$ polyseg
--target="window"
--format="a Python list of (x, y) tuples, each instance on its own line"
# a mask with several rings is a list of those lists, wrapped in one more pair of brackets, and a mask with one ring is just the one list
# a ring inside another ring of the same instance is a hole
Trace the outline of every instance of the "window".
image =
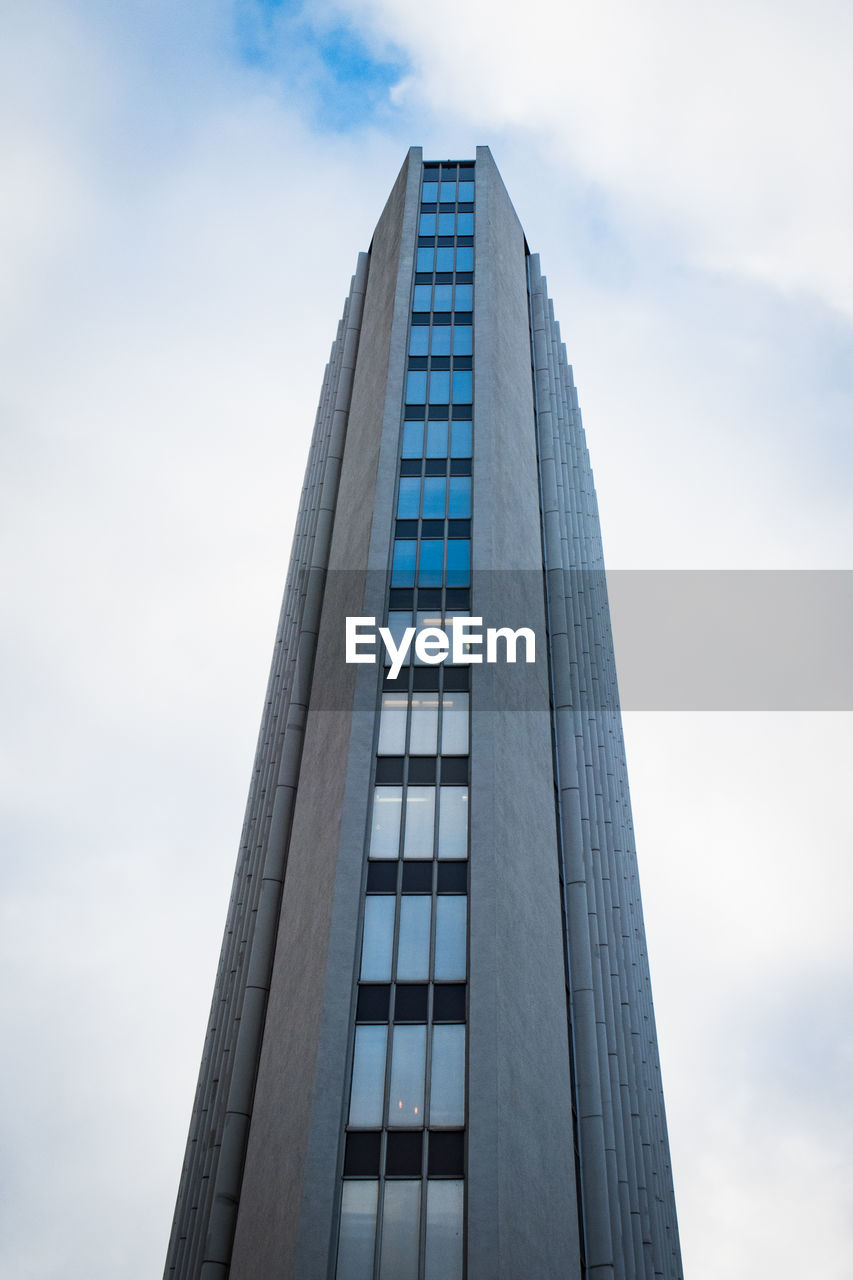
[(405, 458), (421, 458), (423, 454), (424, 440), (424, 425), (422, 421), (408, 421), (404, 424), (401, 456)]
[(435, 203), (437, 199), (438, 184), (433, 181), (424, 181), (422, 189), (422, 203)]
[(458, 246), (456, 253), (456, 271), (473, 271), (473, 246)]
[(403, 981), (427, 981), (429, 977), (429, 962), (432, 897), (425, 895), (404, 894), (401, 898), (400, 923), (397, 962), (397, 979)]
[(470, 421), (460, 421), (454, 420), (452, 427), (451, 450), (451, 456), (455, 458), (470, 458), (472, 454), (472, 425)]
[[(429, 404), (448, 404), (450, 397), (450, 374), (446, 371), (437, 371), (433, 369), (430, 376)], [(409, 374), (409, 379), (414, 375)]]
[(420, 490), (420, 478), (415, 478), (404, 477), (400, 480), (398, 496), (397, 519), (417, 519), (419, 512)]
[(423, 247), (417, 249), (416, 271), (429, 273), (433, 271), (434, 251), (432, 247)]
[(454, 236), (455, 213), (438, 213), (438, 236)]
[(374, 859), (383, 859), (396, 858), (398, 853), (402, 805), (402, 786), (377, 786), (374, 790), (369, 856)]
[(382, 1025), (360, 1025), (356, 1027), (349, 1118), (349, 1125), (376, 1128), (381, 1125), (384, 1095), (387, 1027)]
[[(473, 212), (459, 212), (458, 217), (458, 236), (472, 236), (474, 228), (473, 225)], [(432, 234), (431, 231), (425, 234)]]
[[(444, 284), (446, 285), (436, 285), (434, 289), (434, 302), (433, 306), (435, 311), (449, 312), (452, 307), (451, 299), (452, 293), (452, 285)], [(470, 305), (465, 309), (470, 310)], [(470, 286), (463, 286), (469, 288), (470, 290)]]
[[(431, 1066), (430, 1107), (429, 1120), (430, 1126), (462, 1126), (464, 1122), (465, 1044), (466, 1029), (464, 1025), (448, 1024), (433, 1027)], [(372, 1030), (384, 1030), (384, 1028), (368, 1028)], [(384, 1068), (384, 1042), (382, 1060)]]
[(467, 859), (468, 847), (468, 788), (460, 786), (441, 786), (439, 796), (438, 859)]
[(392, 568), (392, 586), (413, 586), (417, 543), (413, 540), (405, 540), (397, 539), (394, 544)]
[(445, 514), (446, 486), (447, 482), (444, 477), (426, 477), (423, 482), (423, 519), (443, 519)]
[(432, 786), (411, 786), (407, 788), (405, 815), (405, 834), (403, 855), (405, 859), (421, 859), (432, 858), (433, 848), (436, 788)]
[(435, 270), (438, 272), (452, 272), (454, 261), (454, 250), (452, 246), (442, 246), (437, 249), (435, 260)]
[[(472, 370), (454, 370), (453, 375), (453, 392), (452, 399), (455, 404), (470, 404), (472, 400)], [(415, 375), (409, 374), (410, 379)]]
[(377, 749), (379, 755), (403, 755), (405, 751), (405, 742), (407, 703), (406, 694), (394, 693), (386, 693), (382, 695), (380, 718), (379, 739)]
[(426, 1035), (426, 1025), (398, 1025), (393, 1028), (388, 1126), (423, 1127)]
[(423, 404), (426, 400), (426, 393), (427, 375), (425, 371), (410, 371), (407, 376), (406, 399), (406, 403), (416, 403)]
[(456, 295), (455, 308), (457, 311), (470, 312), (473, 306), (473, 286), (470, 284), (457, 284), (456, 289)]
[(435, 325), (432, 331), (432, 355), (436, 356), (449, 356), (451, 352), (451, 330), (449, 325)]
[(436, 232), (436, 215), (433, 213), (421, 213), (419, 220), (419, 235), (425, 237), (434, 236)]
[(454, 355), (472, 355), (472, 327), (469, 325), (461, 325), (457, 324), (454, 329), (453, 348)]
[(391, 966), (396, 898), (391, 895), (371, 895), (366, 895), (365, 904), (360, 976), (363, 981), (389, 982), (391, 978)]
[(428, 352), (429, 330), (428, 326), (424, 325), (416, 325), (411, 327), (409, 354), (413, 356), (426, 356)]
[(451, 476), (449, 483), (449, 503), (448, 514), (451, 519), (469, 519), (471, 515), (471, 477)]
[(425, 1280), (462, 1280), (463, 1268), (463, 1218), (464, 1184), (462, 1180), (428, 1179), (427, 1186)]
[(474, 201), (474, 181), (463, 181), (459, 183), (459, 194), (458, 198), (460, 203), (470, 203)]
[[(443, 458), (447, 456), (448, 427), (448, 421), (429, 421), (427, 425), (427, 437), (426, 458)], [(470, 439), (470, 423), (468, 423), (468, 434)], [(463, 456), (470, 456), (470, 443), (468, 449), (468, 454)], [(454, 422), (454, 440), (455, 436), (456, 425)]]
[(440, 184), (440, 191), (439, 200), (441, 203), (456, 202), (456, 182), (455, 177), (452, 181), (443, 180)]
[(443, 895), (436, 898), (436, 923), (434, 977), (436, 981), (464, 980), (466, 976), (466, 946), (467, 898), (462, 895)]
[(336, 1280), (370, 1280), (373, 1274), (375, 1229), (378, 1197), (378, 1180), (345, 1180), (343, 1187), (342, 1205)]
[(423, 284), (414, 286), (413, 306), (413, 310), (417, 312), (429, 312), (431, 305), (431, 297), (432, 287), (427, 284)]
[(441, 587), (444, 555), (444, 542), (436, 539), (423, 539), (421, 543), (420, 558), (418, 576), (418, 585), (422, 587)]
[(453, 539), (448, 543), (447, 556), (447, 568), (446, 583), (448, 587), (455, 587), (468, 586), (470, 579), (470, 544), (469, 540)]
[(466, 755), (469, 750), (469, 694), (465, 692), (445, 692), (442, 696), (442, 718), (441, 755)]
[(383, 1201), (382, 1238), (379, 1276), (380, 1280), (417, 1280), (419, 1259), (421, 1180), (390, 1180), (385, 1183)]
[(438, 693), (430, 691), (413, 693), (411, 702), (410, 755), (436, 755), (438, 723)]

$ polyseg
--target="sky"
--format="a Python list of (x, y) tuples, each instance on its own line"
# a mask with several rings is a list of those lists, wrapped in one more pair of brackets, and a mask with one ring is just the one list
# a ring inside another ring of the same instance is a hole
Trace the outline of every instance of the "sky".
[[(3, 1114), (0, 1120), (0, 1274), (19, 1280), (146, 1280), (163, 1266), (301, 481), (323, 371), (358, 252), (364, 249), (409, 145), (423, 145), (425, 158), (466, 157), (488, 143), (547, 278), (581, 396), (610, 569), (850, 570), (853, 368), (853, 8), (830, 0), (726, 0), (718, 5), (530, 0), (525, 4), (323, 0), (313, 4), (172, 0), (8, 0), (0, 6), (0, 111), (5, 197), (0, 208), (2, 811)], [(790, 710), (627, 711), (625, 727), (686, 1276), (693, 1280), (849, 1280), (853, 1246), (853, 1063), (849, 710)]]

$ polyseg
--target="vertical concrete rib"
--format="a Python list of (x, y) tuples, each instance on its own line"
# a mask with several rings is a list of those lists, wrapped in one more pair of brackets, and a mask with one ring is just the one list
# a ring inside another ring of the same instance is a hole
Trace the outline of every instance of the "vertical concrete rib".
[(166, 1266), (165, 1277), (226, 1276), (233, 1234), (286, 863), (293, 798), (295, 792), (331, 535), (369, 258), (362, 253), (326, 370), (305, 476), (246, 813), (185, 1158)]
[(589, 1275), (629, 1280), (678, 1280), (682, 1274), (646, 953), (597, 504), (574, 383), (537, 257), (529, 258), (531, 343), (541, 481), (541, 517), (547, 600), (561, 853), (566, 913), (566, 935), (586, 1268)]

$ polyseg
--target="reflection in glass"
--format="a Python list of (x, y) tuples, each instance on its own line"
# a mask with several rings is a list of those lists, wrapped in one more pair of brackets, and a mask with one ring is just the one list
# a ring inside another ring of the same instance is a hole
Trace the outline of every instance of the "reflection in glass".
[(398, 1025), (393, 1028), (391, 1077), (388, 1124), (392, 1126), (422, 1126), (423, 1122), (426, 1029), (425, 1025)]
[(468, 788), (459, 786), (441, 786), (440, 791), (438, 833), (438, 858), (463, 859), (467, 858), (468, 842)]
[(378, 1194), (378, 1182), (374, 1180), (348, 1180), (344, 1181), (343, 1190), (336, 1280), (372, 1280), (373, 1272), (375, 1228)]
[(464, 895), (439, 895), (436, 900), (436, 929), (434, 975), (436, 981), (463, 980), (466, 975), (466, 945), (467, 899)]
[(432, 272), (433, 268), (434, 252), (432, 247), (423, 247), (417, 249), (417, 261), (416, 268), (417, 272)]
[(429, 948), (432, 899), (426, 895), (404, 894), (401, 899), (400, 926), (397, 963), (397, 979), (403, 981), (426, 981), (429, 976)]
[(436, 790), (433, 786), (410, 786), (407, 791), (404, 848), (403, 858), (427, 859), (433, 857), (434, 817)]
[(410, 339), (409, 354), (413, 356), (426, 356), (428, 352), (429, 328), (427, 325), (412, 326)]
[(427, 1184), (425, 1280), (461, 1280), (463, 1269), (463, 1218), (464, 1184), (461, 1180), (449, 1180), (429, 1179)]
[(417, 1280), (419, 1251), (421, 1182), (412, 1180), (392, 1180), (385, 1183), (383, 1203), (383, 1218), (380, 1260), (380, 1280)]
[(379, 739), (377, 750), (379, 755), (403, 755), (405, 751), (405, 743), (407, 699), (405, 694), (395, 693), (382, 694)]
[(449, 356), (451, 352), (451, 330), (449, 325), (434, 325), (432, 332), (432, 355), (436, 356)]
[(451, 456), (455, 458), (470, 458), (472, 453), (472, 425), (470, 421), (453, 421), (452, 428), (452, 437)]
[[(450, 387), (450, 372), (441, 370), (439, 371), (433, 370), (430, 377), (429, 404), (445, 404), (449, 403)], [(409, 374), (409, 379), (414, 375)]]
[(470, 404), (472, 401), (472, 371), (468, 370), (454, 371), (453, 376), (453, 395), (452, 399), (455, 404)]
[(453, 346), (453, 351), (455, 355), (472, 355), (472, 325), (456, 325), (454, 329)]
[(424, 519), (443, 519), (445, 512), (445, 503), (446, 481), (444, 477), (426, 477), (424, 481), (423, 514)]
[(437, 199), (438, 182), (424, 181), (422, 189), (422, 203), (436, 203)]
[(421, 458), (423, 454), (424, 423), (420, 421), (408, 421), (404, 423), (402, 453), (402, 458)]
[(360, 977), (365, 981), (390, 981), (396, 899), (394, 895), (378, 895), (368, 894), (365, 901), (364, 924)]
[(437, 249), (435, 261), (435, 268), (437, 272), (451, 272), (453, 269), (454, 251), (452, 246), (444, 246)]
[(402, 786), (375, 786), (369, 856), (374, 859), (396, 858), (398, 854), (402, 801)]
[(436, 227), (436, 216), (433, 212), (425, 214), (421, 213), (419, 221), (419, 235), (426, 237), (435, 235)]
[(458, 518), (468, 519), (471, 515), (471, 478), (463, 476), (452, 476), (449, 483), (449, 505), (448, 514), (451, 519)]
[[(473, 235), (473, 212), (460, 212), (458, 215), (458, 236), (464, 236)], [(432, 234), (431, 231), (425, 234)]]
[(420, 481), (419, 477), (404, 477), (400, 479), (398, 499), (397, 517), (401, 519), (416, 519), (419, 513)]
[[(470, 544), (469, 540), (451, 539), (448, 544), (447, 557), (447, 587), (468, 586), (470, 579)], [(456, 425), (454, 423), (454, 436)]]
[(381, 1125), (384, 1093), (387, 1027), (383, 1025), (357, 1025), (355, 1037), (352, 1084), (349, 1115), (349, 1124), (354, 1126), (377, 1127)]
[(435, 587), (441, 585), (444, 550), (444, 544), (442, 540), (430, 539), (422, 539), (421, 546), (418, 579), (419, 587)]
[(413, 310), (417, 312), (428, 312), (431, 307), (431, 299), (432, 287), (429, 285), (416, 285), (414, 289), (413, 304)]
[[(414, 540), (399, 540), (395, 540), (392, 565), (392, 586), (414, 586), (414, 577), (415, 559), (417, 544)], [(417, 424), (419, 428), (423, 425)]]
[(469, 694), (465, 692), (448, 692), (443, 694), (442, 703), (443, 716), (442, 720), (441, 755), (464, 755), (468, 753), (469, 745), (469, 734), (468, 730), (469, 720)]
[[(427, 425), (427, 444), (426, 457), (431, 458), (447, 457), (448, 421), (429, 421)], [(455, 456), (470, 456), (470, 443), (467, 454), (453, 455)], [(456, 437), (456, 426), (454, 422), (454, 442)], [(470, 421), (467, 425), (470, 439)]]
[(456, 291), (455, 309), (458, 311), (471, 312), (473, 305), (473, 286), (470, 284), (457, 284)]
[(442, 285), (436, 285), (434, 291), (434, 300), (433, 307), (435, 311), (451, 311), (451, 306), (452, 286), (447, 283)]
[(462, 1126), (464, 1122), (465, 1072), (465, 1025), (436, 1025), (433, 1030), (429, 1122), (431, 1126)]
[(450, 236), (454, 235), (454, 231), (455, 213), (438, 213), (438, 234), (441, 236)]
[(427, 376), (426, 371), (417, 371), (410, 371), (407, 376), (406, 397), (406, 402), (410, 404), (421, 404), (425, 403), (426, 397), (426, 386)]
[(412, 708), (410, 742), (410, 755), (437, 755), (438, 693), (430, 690), (425, 692), (415, 692), (412, 696)]

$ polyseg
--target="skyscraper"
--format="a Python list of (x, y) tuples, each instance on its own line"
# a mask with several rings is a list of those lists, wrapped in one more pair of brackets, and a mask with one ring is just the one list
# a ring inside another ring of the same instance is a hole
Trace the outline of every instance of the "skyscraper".
[(361, 254), (327, 368), (311, 446), (165, 1275), (243, 1280), (462, 1280), (680, 1277), (681, 1267), (596, 501), (574, 384), (544, 281), (487, 147), (473, 161), (428, 163), (412, 148), (395, 183), (367, 253)]

